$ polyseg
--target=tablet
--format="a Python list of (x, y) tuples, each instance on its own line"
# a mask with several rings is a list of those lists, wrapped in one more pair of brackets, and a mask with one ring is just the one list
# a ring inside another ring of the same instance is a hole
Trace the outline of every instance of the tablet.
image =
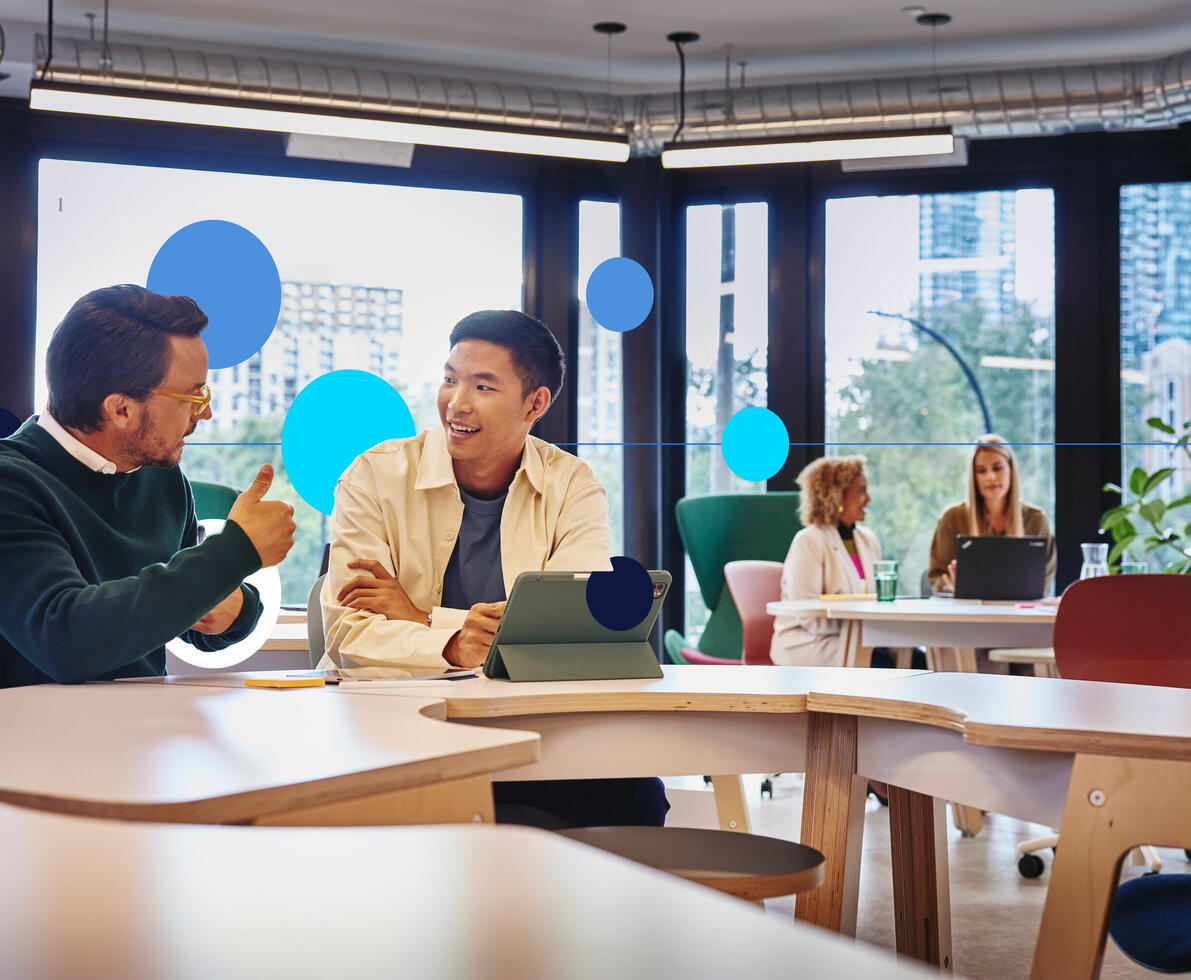
[(483, 667), (484, 674), (489, 677), (529, 680), (661, 676), (660, 666), (648, 640), (672, 580), (668, 571), (657, 570), (648, 572), (653, 585), (653, 599), (646, 617), (632, 629), (617, 631), (599, 624), (588, 608), (586, 593), (590, 572), (527, 572), (517, 576)]

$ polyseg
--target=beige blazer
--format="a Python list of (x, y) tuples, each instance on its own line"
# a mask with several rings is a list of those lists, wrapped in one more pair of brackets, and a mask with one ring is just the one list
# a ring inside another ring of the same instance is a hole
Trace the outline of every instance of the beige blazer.
[[(447, 643), (461, 627), (467, 611), (441, 607), (442, 583), (462, 521), (463, 506), (441, 426), (408, 439), (386, 441), (359, 456), (338, 481), (332, 518), (329, 572), (321, 594), (326, 650), (323, 666), (404, 668), (412, 672), (443, 671), (449, 666), (441, 655)], [(507, 593), (520, 572), (548, 570), (611, 571), (608, 514), (605, 489), (585, 462), (544, 441), (530, 436), (503, 508), (500, 527), (502, 572)], [(345, 566), (351, 559), (375, 559), (396, 576), (415, 605), (432, 610), (430, 627), (336, 605), (335, 598), (344, 584), (359, 572)]]
[[(781, 582), (782, 600), (817, 599), (821, 594), (873, 592), (873, 563), (881, 558), (879, 542), (874, 532), (860, 525), (855, 526), (853, 539), (865, 576), (861, 580), (836, 526), (814, 525), (803, 529), (795, 535), (785, 560)], [(774, 633), (771, 645), (771, 660), (781, 665), (844, 666), (844, 651), (840, 648), (839, 621), (815, 616), (777, 616), (774, 622)]]

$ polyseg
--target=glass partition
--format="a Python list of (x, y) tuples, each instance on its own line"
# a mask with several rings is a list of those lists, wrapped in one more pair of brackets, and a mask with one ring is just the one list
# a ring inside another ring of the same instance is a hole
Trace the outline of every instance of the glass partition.
[(1042, 508), (1054, 528), (1054, 192), (1043, 189), (834, 199), (827, 201), (825, 273), (826, 383), (826, 437), (829, 453), (866, 455), (871, 502), (865, 524), (877, 533), (885, 556), (901, 561), (900, 591), (917, 594), (922, 585), (935, 525), (944, 508), (965, 498), (970, 443), (987, 430), (1015, 444), (1024, 499)]
[(44, 159), (39, 172), (36, 406), (45, 405), (44, 352), (53, 329), (74, 300), (93, 288), (123, 282), (144, 283), (156, 251), (169, 236), (189, 223), (216, 217), (245, 226), (270, 249), (282, 279), (282, 305), (276, 329), (261, 350), (239, 365), (210, 372), (213, 419), (201, 425), (185, 450), (182, 467), (190, 478), (244, 488), (263, 462), (273, 462), (278, 473), (270, 496), (293, 502), (298, 526), (295, 546), (280, 568), (284, 602), (303, 604), (318, 570), (330, 520), (303, 502), (292, 489), (281, 466), (280, 435), (285, 412), (299, 390), (314, 377), (339, 368), (355, 368), (382, 376), (403, 394), (420, 429), (437, 424), (435, 400), (451, 326), (464, 315), (483, 308), (522, 308), (522, 199), (515, 195)]

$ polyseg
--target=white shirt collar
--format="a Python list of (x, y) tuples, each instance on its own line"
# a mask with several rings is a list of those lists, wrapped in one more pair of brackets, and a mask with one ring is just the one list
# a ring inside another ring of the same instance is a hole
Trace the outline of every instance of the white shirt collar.
[(46, 410), (40, 413), (37, 424), (48, 432), (72, 457), (94, 472), (110, 475), (117, 472), (116, 464), (107, 459), (80, 441), (68, 431)]

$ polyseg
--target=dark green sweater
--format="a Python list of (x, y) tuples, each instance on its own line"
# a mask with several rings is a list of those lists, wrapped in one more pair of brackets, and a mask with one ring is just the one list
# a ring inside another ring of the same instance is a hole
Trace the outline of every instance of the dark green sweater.
[[(164, 673), (165, 642), (179, 635), (202, 650), (218, 650), (249, 635), (261, 612), (259, 594), (242, 580), (260, 567), (259, 555), (243, 530), (232, 521), (197, 547), (193, 500), (189, 483), (178, 468), (142, 467), (133, 472), (108, 475), (95, 472), (73, 458), (33, 417), (8, 439), (0, 439), (0, 688), (48, 682), (71, 683)], [(214, 637), (192, 632), (188, 628), (240, 586), (244, 594), (243, 609), (228, 631)]]

